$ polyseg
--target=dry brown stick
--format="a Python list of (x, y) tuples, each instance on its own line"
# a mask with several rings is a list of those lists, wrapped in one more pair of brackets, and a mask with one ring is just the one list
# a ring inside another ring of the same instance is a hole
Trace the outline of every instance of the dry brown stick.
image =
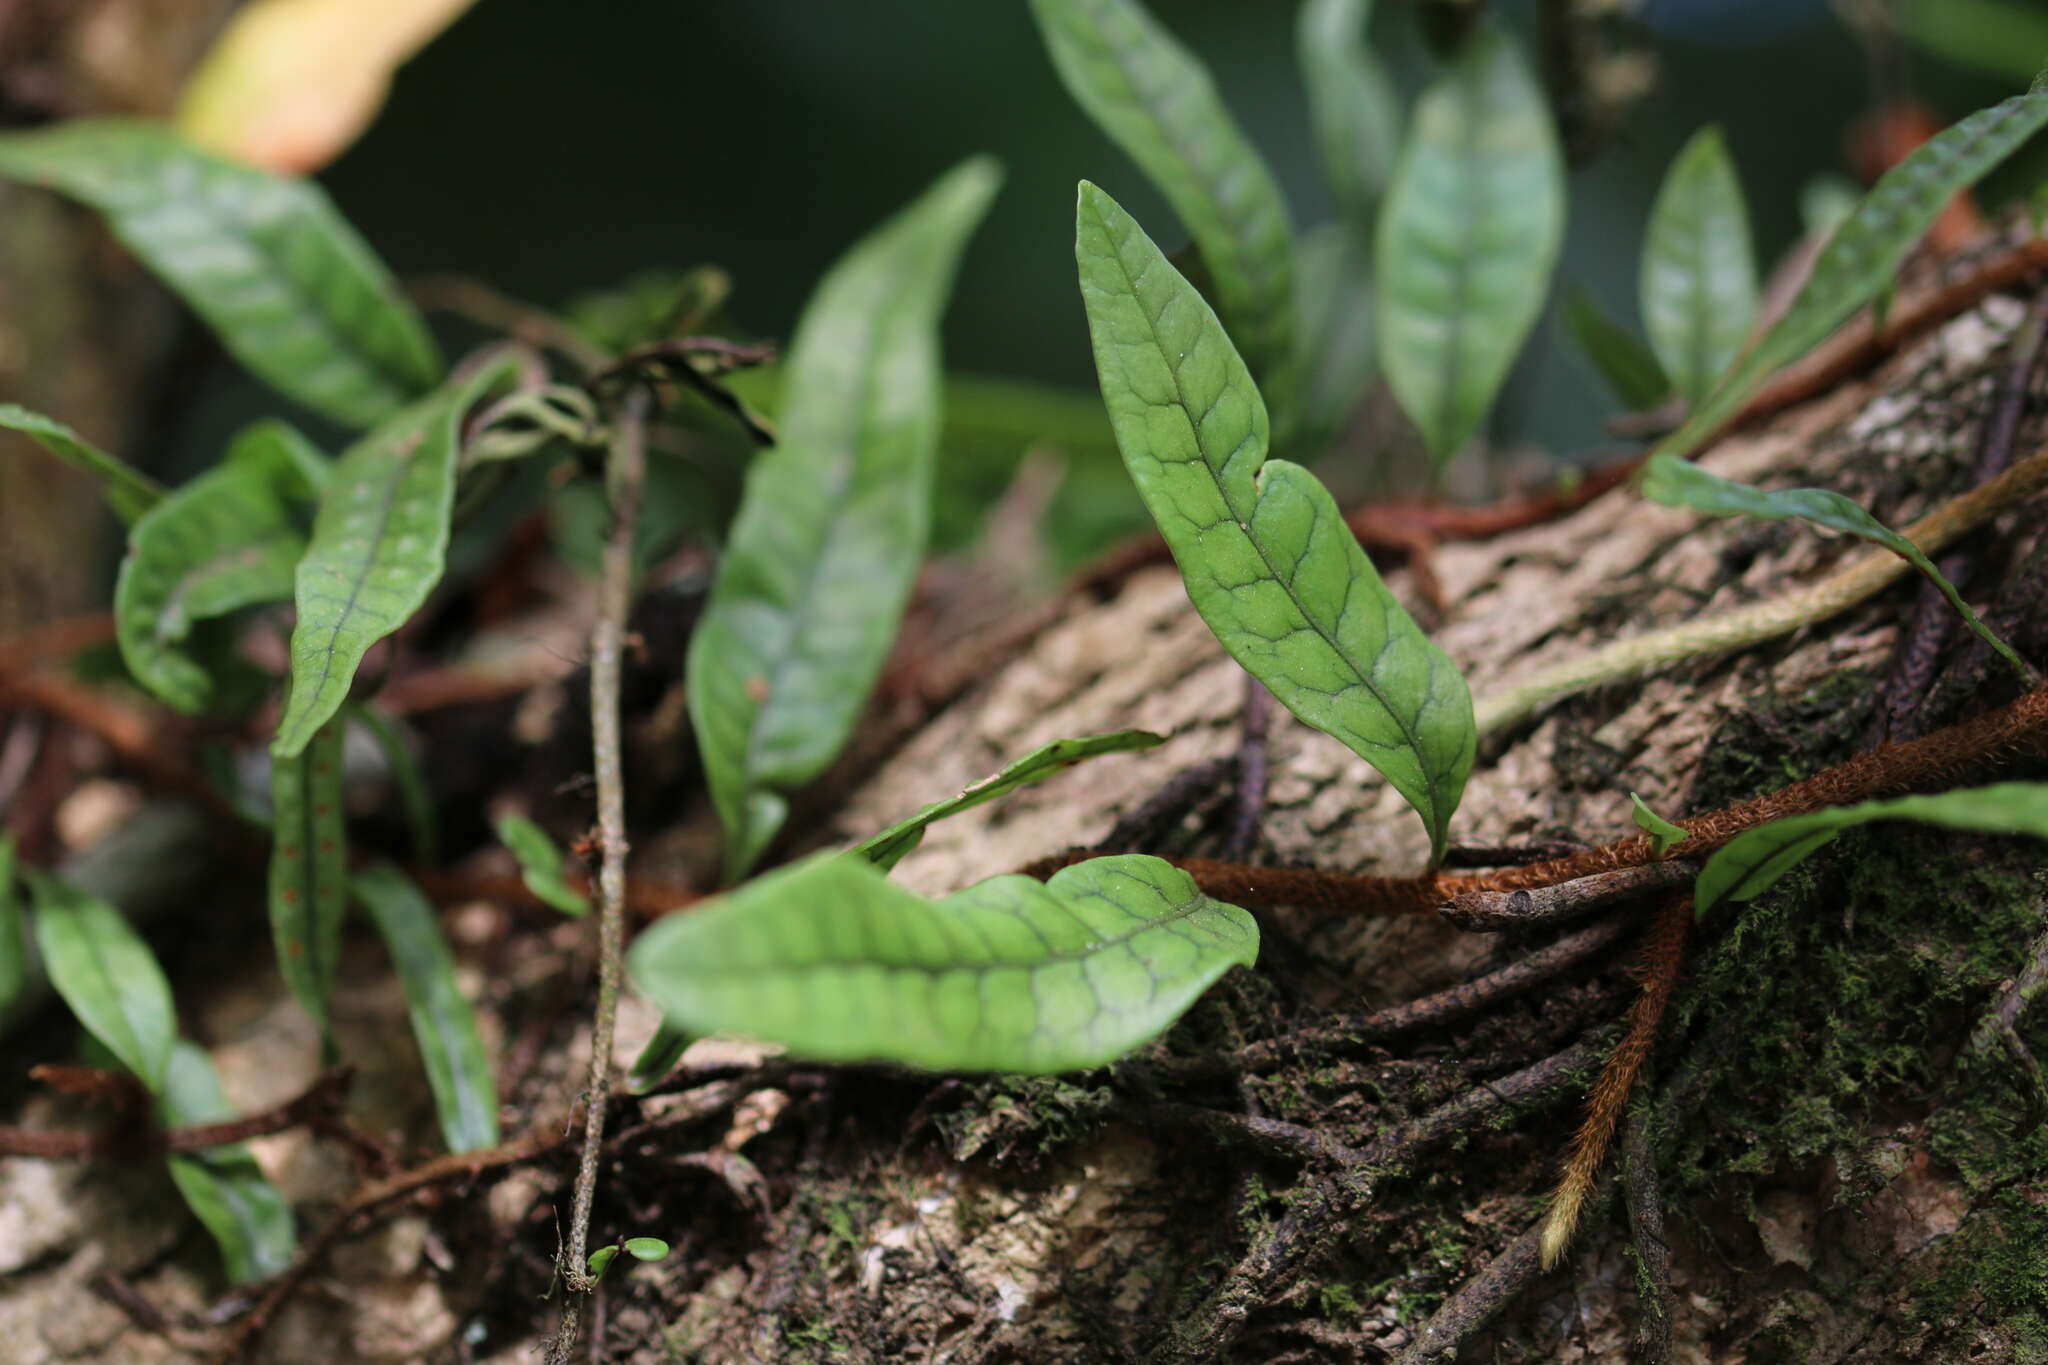
[(1454, 1359), (1462, 1346), (1494, 1319), (1532, 1283), (1540, 1272), (1540, 1224), (1524, 1231), (1439, 1307), (1397, 1358), (1392, 1365), (1434, 1365)]
[(1636, 1357), (1640, 1365), (1665, 1365), (1670, 1353), (1675, 1304), (1670, 1279), (1670, 1254), (1665, 1232), (1662, 1195), (1645, 1112), (1640, 1106), (1631, 1112), (1624, 1130), (1622, 1154), (1622, 1186), (1630, 1222), (1632, 1242), (1643, 1272), (1638, 1278), (1639, 1294)]
[(0, 1156), (37, 1158), (46, 1160), (135, 1159), (158, 1155), (187, 1153), (240, 1142), (307, 1124), (317, 1124), (324, 1115), (339, 1112), (352, 1078), (351, 1068), (339, 1067), (325, 1072), (299, 1096), (270, 1110), (231, 1121), (154, 1131), (124, 1127), (88, 1132), (0, 1128)]
[(1544, 887), (1506, 891), (1476, 891), (1455, 896), (1441, 907), (1442, 918), (1466, 932), (1493, 932), (1540, 927), (1572, 920), (1635, 898), (1690, 882), (1698, 873), (1698, 864), (1682, 858), (1600, 873)]

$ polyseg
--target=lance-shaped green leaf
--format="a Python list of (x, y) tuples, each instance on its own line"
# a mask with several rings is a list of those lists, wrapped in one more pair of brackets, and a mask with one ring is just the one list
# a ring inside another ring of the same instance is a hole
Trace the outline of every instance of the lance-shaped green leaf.
[(2010, 782), (1976, 788), (1866, 802), (1778, 820), (1743, 833), (1714, 853), (1702, 868), (1695, 885), (1696, 911), (1702, 915), (1725, 900), (1750, 901), (1844, 830), (1877, 821), (1904, 820), (1976, 833), (2029, 835), (2048, 839), (2048, 783)]
[(116, 908), (58, 879), (31, 872), (26, 875), (34, 900), (36, 942), (51, 983), (79, 1022), (154, 1094), (162, 1091), (177, 1030), (170, 986), (153, 953)]
[(315, 184), (242, 167), (197, 150), (163, 125), (123, 120), (73, 120), (50, 128), (0, 136), (0, 174), (31, 181), (89, 205), (104, 214), (113, 232), (208, 324), (243, 365), (287, 395), (345, 424), (369, 425), (435, 385), (441, 362), (418, 314), (398, 291), (386, 269)]
[(16, 846), (14, 833), (0, 830), (0, 1018), (4, 1018), (28, 990), (33, 977), (29, 954), (27, 930), (20, 900), (14, 887)]
[(1379, 198), (1390, 177), (1400, 146), (1402, 114), (1397, 92), (1385, 68), (1365, 42), (1372, 0), (1304, 0), (1297, 17), (1297, 52), (1324, 174), (1344, 222), (1356, 230), (1369, 230)]
[(1637, 827), (1652, 836), (1655, 855), (1661, 857), (1677, 844), (1690, 837), (1687, 831), (1658, 815), (1635, 793), (1631, 791), (1632, 817)]
[(1705, 397), (1726, 370), (1747, 337), (1756, 315), (1758, 286), (1747, 211), (1737, 173), (1719, 129), (1709, 126), (1694, 136), (1673, 161), (1654, 204), (1647, 229), (1640, 276), (1640, 303), (1646, 329), (1665, 370), (1680, 394), (1693, 403)]
[(402, 625), (424, 602), (443, 573), (458, 464), (460, 424), (468, 408), (511, 373), (515, 362), (503, 358), (401, 411), (344, 452), (334, 468), (320, 502), (307, 551), (295, 575), (296, 622), (289, 647), (291, 688), (271, 751), (282, 758), (297, 755), (345, 701), (357, 667), (370, 646)]
[(297, 432), (279, 422), (264, 422), (239, 435), (221, 465), (172, 492), (135, 523), (113, 596), (116, 636), (126, 665), (137, 681), (178, 710), (197, 713), (215, 692), (211, 674), (184, 648), (195, 622), (291, 596), (296, 566), (304, 553), (316, 485), (308, 475), (325, 461)]
[(1657, 452), (1649, 460), (1640, 481), (1641, 490), (1650, 500), (1715, 516), (1745, 516), (1766, 520), (1798, 519), (1875, 543), (1907, 560), (1937, 588), (1967, 625), (2028, 682), (2034, 680), (2031, 667), (1984, 624), (1930, 559), (1911, 540), (1883, 525), (1855, 502), (1833, 491), (1814, 489), (1769, 491), (1718, 476), (1672, 454)]
[(1583, 288), (1573, 287), (1565, 297), (1564, 320), (1570, 334), (1618, 400), (1632, 412), (1655, 406), (1671, 391), (1671, 383), (1653, 351), (1632, 332), (1608, 316)]
[(269, 912), (274, 946), (282, 975), (294, 996), (327, 1034), (329, 1025), (327, 1004), (339, 954), (340, 931), (346, 904), (348, 859), (343, 799), (345, 725), (337, 721), (321, 728), (303, 751), (289, 758), (272, 758), (273, 843), (268, 870)]
[(101, 483), (108, 504), (125, 525), (132, 525), (166, 495), (162, 486), (123, 461), (80, 437), (72, 428), (49, 417), (12, 403), (0, 403), (0, 429), (14, 430), (30, 438), (56, 458), (96, 477)]
[(842, 746), (885, 660), (928, 538), (933, 467), (940, 421), (939, 320), (960, 251), (996, 191), (998, 172), (990, 161), (974, 158), (947, 174), (917, 201), (856, 245), (823, 279), (797, 327), (787, 362), (779, 444), (754, 460), (708, 604), (690, 642), (686, 687), (693, 724), (726, 838), (725, 877), (737, 881), (759, 856), (786, 816), (786, 793), (818, 776)]
[(1032, 0), (1052, 60), (1069, 92), (1105, 133), (1139, 166), (1184, 223), (1214, 283), (1222, 314), (1241, 353), (1278, 404), (1291, 394), (1290, 370), (1295, 358), (1294, 286), (1289, 224), (1284, 199), (1270, 170), (1231, 118), (1202, 64), (1134, 0)]
[(681, 1060), (695, 1035), (664, 1020), (633, 1062), (628, 1077), (629, 1086), (637, 1093), (646, 1091), (665, 1079)]
[(566, 914), (579, 917), (588, 913), (589, 899), (566, 882), (564, 856), (554, 842), (533, 820), (519, 813), (509, 811), (496, 818), (494, 829), (501, 843), (512, 853), (519, 865), (523, 884), (542, 902)]
[(2026, 93), (1970, 115), (1926, 142), (1884, 176), (1828, 238), (1798, 296), (1762, 339), (1744, 353), (1713, 391), (1658, 448), (1682, 456), (1697, 448), (1727, 421), (1771, 374), (1807, 353), (1853, 313), (1892, 286), (1900, 263), (1921, 239), (1954, 195), (1969, 187), (2048, 123), (2048, 72)]
[(1564, 168), (1545, 98), (1505, 33), (1489, 26), (1472, 35), (1452, 66), (1419, 100), (1380, 218), (1376, 244), (1380, 364), (1397, 399), (1441, 464), (1479, 428), (1541, 309), (1562, 240), (1565, 213)]
[[(245, 1145), (230, 1144), (170, 1157), (166, 1164), (183, 1198), (220, 1247), (230, 1282), (241, 1284), (266, 1279), (291, 1267), (297, 1247), (294, 1219), (287, 1200), (265, 1176)], [(160, 1122), (169, 1128), (229, 1122), (240, 1117), (224, 1093), (208, 1055), (190, 1041), (176, 1040), (157, 1107)]]
[(1302, 349), (1295, 417), (1288, 434), (1288, 449), (1307, 460), (1317, 457), (1365, 398), (1376, 372), (1373, 325), (1372, 252), (1367, 233), (1344, 223), (1327, 224), (1305, 236), (1297, 257)]
[(928, 805), (916, 814), (857, 845), (851, 852), (887, 872), (918, 846), (928, 825), (998, 798), (1096, 756), (1150, 749), (1164, 742), (1163, 736), (1140, 730), (1125, 730), (1086, 738), (1054, 740), (1011, 763), (992, 776), (970, 786), (953, 798)]
[(369, 913), (395, 963), (407, 999), (413, 1031), (430, 1084), (444, 1138), (453, 1153), (495, 1146), (500, 1137), (493, 1074), (479, 1038), (474, 1011), (457, 987), (454, 962), (431, 905), (411, 881), (389, 864), (377, 864), (356, 873), (350, 882), (355, 897)]
[(1473, 761), (1476, 741), (1469, 691), (1455, 666), (1418, 628), (1378, 576), (1326, 488), (1300, 465), (1268, 459), (1267, 413), (1249, 374), (1208, 306), (1119, 205), (1084, 181), (1078, 205), (1076, 254), (1103, 395), (1128, 469), (1181, 568), (1191, 601), (1228, 652), (1303, 721), (1336, 737), (1380, 771), (1416, 808), (1439, 855)]
[(828, 1061), (890, 1061), (932, 1070), (1050, 1073), (1104, 1065), (1159, 1034), (1230, 966), (1254, 962), (1258, 935), (1249, 913), (1205, 898), (1188, 875), (1160, 859), (1134, 855), (1094, 859), (1063, 870), (1046, 883), (1015, 875), (993, 878), (934, 902), (893, 884), (862, 858), (826, 854), (752, 881), (714, 906), (661, 920), (640, 937), (628, 956), (632, 979), (675, 1026), (700, 1033), (731, 1032), (785, 1045), (798, 1056)]

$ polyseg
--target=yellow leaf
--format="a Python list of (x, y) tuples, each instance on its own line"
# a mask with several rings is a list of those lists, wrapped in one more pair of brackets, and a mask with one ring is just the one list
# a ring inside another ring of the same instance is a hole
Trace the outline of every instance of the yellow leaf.
[(187, 84), (174, 117), (181, 132), (199, 145), (246, 163), (279, 172), (308, 173), (326, 165), (361, 134), (384, 102), (393, 72), (476, 0), (253, 0), (229, 24)]

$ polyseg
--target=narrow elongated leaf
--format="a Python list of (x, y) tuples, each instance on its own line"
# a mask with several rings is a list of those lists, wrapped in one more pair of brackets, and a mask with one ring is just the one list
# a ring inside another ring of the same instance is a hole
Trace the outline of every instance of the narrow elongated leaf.
[(1556, 135), (1543, 95), (1505, 33), (1489, 27), (1474, 34), (1449, 70), (1421, 96), (1381, 214), (1377, 242), (1378, 328), (1383, 370), (1397, 399), (1440, 463), (1452, 456), (1479, 427), (1541, 309), (1562, 240), (1565, 212), (1563, 169)]
[(589, 899), (569, 885), (564, 876), (565, 860), (558, 847), (534, 821), (516, 812), (506, 812), (497, 818), (493, 827), (499, 839), (519, 863), (523, 884), (544, 903), (573, 917), (588, 914)]
[(457, 987), (453, 959), (431, 905), (411, 881), (389, 864), (377, 864), (356, 873), (351, 882), (353, 893), (370, 915), (396, 965), (408, 1003), (413, 1030), (434, 1098), (443, 1134), (452, 1152), (478, 1150), (497, 1144), (499, 1137), (495, 1083), (478, 1035), (474, 1011)]
[(1043, 884), (1021, 876), (995, 877), (934, 903), (898, 887), (859, 857), (821, 855), (749, 883), (716, 906), (657, 922), (628, 955), (633, 981), (677, 1027), (700, 1032), (731, 1031), (786, 1045), (799, 1056), (831, 1061), (891, 1061), (927, 1069), (1047, 1073), (1106, 1064), (1163, 1031), (1227, 968), (1255, 960), (1258, 931), (1248, 912), (1203, 897), (1189, 875), (1154, 857), (1124, 856), (1094, 859), (1063, 870)]
[(1655, 406), (1671, 391), (1671, 383), (1653, 351), (1640, 338), (1607, 315), (1584, 289), (1575, 287), (1565, 296), (1564, 319), (1569, 332), (1619, 401), (1632, 412)]
[(28, 989), (33, 976), (29, 955), (27, 930), (20, 900), (15, 891), (15, 835), (8, 831), (0, 831), (0, 1018), (5, 1018)]
[[(168, 1169), (183, 1198), (218, 1244), (231, 1283), (251, 1283), (281, 1273), (292, 1264), (297, 1247), (293, 1214), (281, 1192), (266, 1178), (249, 1150), (239, 1143), (169, 1157)], [(206, 1052), (182, 1038), (174, 1043), (158, 1108), (159, 1121), (168, 1128), (232, 1121), (240, 1116), (227, 1099)]]
[(235, 165), (194, 148), (165, 126), (127, 120), (73, 120), (46, 129), (0, 136), (0, 174), (31, 181), (88, 204), (105, 215), (113, 232), (211, 326), (241, 363), (284, 393), (340, 422), (367, 426), (434, 386), (441, 364), (419, 315), (397, 290), (385, 268), (317, 186)]
[(1904, 820), (1978, 833), (2031, 835), (2048, 839), (2048, 783), (2011, 782), (1976, 788), (1866, 802), (1778, 820), (1741, 834), (1711, 856), (1696, 879), (1695, 908), (1702, 915), (1724, 900), (1750, 901), (1844, 830), (1877, 821)]
[(1308, 461), (1319, 455), (1367, 395), (1377, 370), (1373, 325), (1372, 252), (1366, 232), (1346, 224), (1328, 224), (1304, 237), (1298, 256), (1302, 353), (1295, 421), (1290, 427), (1288, 448)]
[(964, 163), (851, 250), (826, 276), (804, 311), (789, 354), (779, 444), (755, 460), (705, 614), (694, 632), (686, 666), (691, 717), (726, 838), (725, 877), (735, 881), (753, 864), (786, 817), (786, 793), (821, 774), (843, 743), (882, 667), (928, 538), (932, 476), (940, 415), (938, 323), (960, 251), (993, 196), (999, 177), (993, 163), (978, 158)]
[(1878, 544), (1907, 560), (1938, 589), (1966, 624), (2029, 682), (2034, 678), (2031, 667), (1984, 624), (1930, 559), (1910, 540), (1885, 526), (1852, 500), (1832, 491), (1813, 489), (1768, 491), (1720, 477), (1667, 453), (1657, 452), (1649, 461), (1640, 482), (1645, 497), (1667, 505), (1684, 507), (1713, 516), (1746, 516), (1766, 520), (1798, 519)]
[(166, 495), (162, 486), (123, 461), (80, 437), (72, 428), (49, 417), (12, 403), (0, 403), (0, 427), (27, 435), (51, 455), (100, 479), (108, 504), (124, 524), (132, 525)]
[(1637, 794), (1631, 792), (1632, 817), (1637, 827), (1652, 836), (1656, 855), (1661, 858), (1671, 848), (1689, 837), (1687, 831), (1656, 814)]
[(1756, 315), (1758, 286), (1747, 211), (1737, 173), (1719, 129), (1708, 126), (1693, 137), (1674, 160), (1655, 200), (1647, 229), (1640, 279), (1640, 303), (1646, 329), (1665, 370), (1680, 394), (1693, 403), (1705, 397), (1725, 371), (1747, 337)]
[(918, 813), (859, 844), (851, 851), (887, 872), (918, 846), (928, 825), (1003, 796), (1023, 786), (1043, 780), (1075, 764), (1097, 756), (1150, 749), (1164, 742), (1163, 736), (1140, 730), (1127, 730), (1091, 737), (1051, 741), (1001, 769), (998, 773), (966, 788), (958, 796), (926, 806)]
[(347, 450), (336, 465), (320, 503), (309, 545), (295, 575), (296, 624), (289, 644), (291, 688), (271, 751), (279, 757), (295, 756), (343, 704), (361, 658), (371, 645), (398, 628), (421, 606), (443, 573), (458, 462), (460, 423), (468, 408), (511, 373), (513, 361), (500, 360), (400, 412)]
[(1365, 42), (1372, 0), (1304, 0), (1296, 24), (1297, 52), (1324, 174), (1343, 220), (1356, 231), (1369, 231), (1377, 202), (1390, 177), (1400, 147), (1402, 114), (1397, 92), (1386, 69)]
[(1926, 142), (1884, 176), (1830, 236), (1796, 299), (1764, 337), (1741, 357), (1713, 391), (1658, 448), (1677, 456), (1692, 452), (1733, 415), (1771, 374), (1810, 351), (1852, 314), (1892, 286), (1900, 263), (1919, 241), (1955, 194), (1969, 187), (2048, 123), (2048, 72), (2026, 93), (1972, 114)]
[(1051, 57), (1068, 91), (1106, 134), (1140, 167), (1186, 226), (1214, 283), (1220, 308), (1235, 343), (1276, 404), (1284, 405), (1291, 390), (1289, 372), (1294, 360), (1294, 291), (1289, 227), (1284, 198), (1269, 169), (1230, 117), (1203, 65), (1134, 0), (1033, 0), (1033, 9)]
[(322, 728), (299, 755), (272, 759), (273, 844), (269, 864), (269, 909), (273, 941), (282, 975), (295, 998), (327, 1034), (329, 1026), (327, 1003), (339, 954), (340, 931), (346, 904), (348, 859), (343, 801), (344, 725), (338, 721)]
[(116, 636), (125, 662), (136, 680), (176, 709), (196, 713), (208, 703), (215, 688), (209, 672), (183, 648), (195, 622), (291, 595), (295, 568), (304, 551), (316, 488), (307, 475), (307, 461), (322, 459), (296, 432), (282, 423), (265, 421), (239, 436), (221, 465), (171, 493), (134, 525), (114, 593)]
[(177, 1027), (169, 984), (153, 953), (116, 908), (56, 878), (31, 872), (26, 876), (34, 899), (36, 941), (51, 983), (79, 1022), (153, 1093), (162, 1092)]
[(1383, 584), (1328, 492), (1307, 470), (1283, 460), (1267, 460), (1268, 418), (1258, 392), (1212, 311), (1122, 208), (1095, 186), (1083, 182), (1078, 206), (1076, 254), (1101, 385), (1127, 468), (1178, 561), (1193, 604), (1226, 649), (1303, 721), (1345, 742), (1417, 808), (1438, 855), (1473, 761), (1476, 741), (1469, 691), (1454, 664), (1427, 638)]
[(635, 1092), (644, 1092), (664, 1080), (680, 1061), (693, 1039), (693, 1033), (675, 1027), (665, 1019), (635, 1060), (629, 1071), (628, 1083)]

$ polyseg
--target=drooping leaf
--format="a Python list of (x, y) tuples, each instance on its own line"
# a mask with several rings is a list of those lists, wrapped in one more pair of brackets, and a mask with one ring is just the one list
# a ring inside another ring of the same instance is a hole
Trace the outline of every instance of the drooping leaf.
[(353, 874), (351, 890), (371, 916), (397, 968), (408, 1003), (413, 1031), (427, 1074), (445, 1140), (452, 1152), (479, 1150), (498, 1143), (499, 1129), (494, 1078), (479, 1038), (474, 1011), (456, 985), (454, 962), (431, 905), (411, 881), (389, 864), (375, 864)]
[(96, 477), (102, 484), (108, 504), (125, 525), (132, 525), (166, 495), (162, 486), (123, 461), (80, 437), (72, 428), (49, 417), (12, 403), (0, 403), (0, 427), (26, 435), (56, 458)]
[(1124, 210), (1098, 188), (1083, 182), (1077, 213), (1077, 259), (1102, 390), (1128, 469), (1180, 565), (1190, 598), (1223, 646), (1301, 720), (1344, 741), (1416, 807), (1439, 855), (1473, 761), (1476, 742), (1469, 691), (1454, 664), (1429, 641), (1382, 583), (1326, 488), (1308, 471), (1284, 460), (1267, 460), (1268, 418), (1260, 396), (1213, 313)]
[(15, 835), (9, 831), (0, 831), (0, 1019), (4, 1019), (27, 990), (32, 979), (27, 930), (20, 900), (15, 891)]
[(1739, 351), (1755, 319), (1759, 291), (1746, 206), (1737, 172), (1718, 128), (1706, 127), (1694, 136), (1674, 159), (1654, 203), (1646, 233), (1639, 288), (1644, 324), (1664, 370), (1679, 393), (1693, 403), (1706, 396)]
[(1926, 142), (1880, 180), (1827, 240), (1801, 290), (1783, 316), (1732, 367), (1714, 390), (1658, 448), (1665, 453), (1684, 456), (1697, 448), (1727, 421), (1771, 374), (1807, 353), (1856, 311), (1892, 285), (1899, 265), (1956, 194), (1970, 186), (2048, 123), (2048, 73), (2026, 93), (1970, 115)]
[(1305, 460), (1315, 459), (1367, 396), (1378, 368), (1373, 331), (1372, 251), (1365, 232), (1343, 224), (1329, 224), (1304, 236), (1297, 259), (1302, 350), (1294, 424), (1290, 428), (1291, 449)]
[(1378, 328), (1382, 370), (1402, 408), (1421, 431), (1436, 462), (1446, 461), (1478, 429), (1543, 305), (1562, 239), (1565, 214), (1563, 166), (1546, 99), (1504, 31), (1488, 27), (1475, 32), (1450, 68), (1419, 100), (1380, 218), (1377, 241)]
[(371, 737), (384, 759), (388, 776), (398, 796), (411, 836), (415, 860), (422, 866), (431, 867), (438, 865), (438, 841), (432, 797), (411, 737), (401, 722), (375, 705), (349, 705), (345, 715)]
[(343, 795), (345, 726), (338, 720), (322, 727), (301, 753), (288, 758), (272, 757), (273, 842), (268, 871), (269, 912), (273, 942), (283, 979), (301, 1006), (317, 1021), (324, 1037), (329, 1033), (328, 1000), (336, 970), (348, 883), (348, 862)]
[(240, 434), (219, 466), (169, 494), (135, 524), (114, 590), (116, 637), (126, 665), (137, 681), (178, 710), (195, 713), (207, 705), (215, 689), (210, 673), (184, 647), (195, 622), (291, 595), (294, 571), (304, 552), (316, 487), (307, 472), (324, 459), (296, 432), (281, 422), (263, 422)]
[(628, 1083), (636, 1093), (643, 1092), (662, 1082), (680, 1061), (695, 1036), (689, 1032), (675, 1027), (664, 1020), (636, 1058), (629, 1071)]
[(25, 875), (34, 900), (36, 943), (53, 987), (81, 1024), (153, 1093), (162, 1092), (177, 1027), (169, 983), (152, 952), (118, 909), (56, 878), (30, 871)]
[(1656, 856), (1661, 857), (1677, 844), (1690, 837), (1684, 829), (1660, 817), (1635, 793), (1631, 791), (1632, 817), (1637, 827), (1652, 836)]
[(588, 898), (568, 884), (564, 875), (565, 858), (553, 841), (531, 818), (508, 810), (495, 820), (494, 828), (500, 842), (512, 853), (519, 864), (523, 883), (543, 903), (572, 916), (583, 916), (589, 912)]
[(955, 797), (926, 806), (916, 814), (857, 845), (851, 852), (887, 872), (918, 846), (928, 825), (998, 798), (1096, 756), (1149, 749), (1165, 742), (1162, 736), (1142, 730), (1126, 730), (1086, 738), (1054, 740), (1011, 763), (992, 776), (969, 786)]
[(1828, 490), (1804, 489), (1769, 491), (1718, 476), (1669, 453), (1653, 453), (1640, 480), (1641, 490), (1650, 500), (1715, 516), (1746, 516), (1767, 520), (1799, 519), (1880, 545), (1908, 561), (1938, 589), (1967, 625), (2027, 681), (2034, 679), (2031, 667), (1984, 624), (1929, 558), (1912, 541), (1885, 526), (1848, 497)]
[(590, 1253), (587, 1259), (589, 1273), (593, 1279), (601, 1279), (620, 1251), (620, 1247), (616, 1245), (608, 1245)]
[(1375, 207), (1391, 175), (1401, 141), (1402, 112), (1396, 89), (1386, 69), (1365, 42), (1372, 0), (1304, 0), (1297, 17), (1297, 52), (1325, 178), (1345, 223), (1358, 232), (1370, 231)]
[(1866, 802), (1777, 820), (1742, 834), (1714, 853), (1702, 868), (1695, 885), (1695, 908), (1701, 916), (1724, 900), (1750, 901), (1844, 830), (1877, 821), (1902, 820), (1985, 834), (2024, 834), (2048, 839), (2048, 783), (2010, 782), (1976, 788)]
[[(291, 1267), (298, 1245), (291, 1206), (264, 1174), (245, 1145), (231, 1144), (169, 1157), (167, 1165), (173, 1180), (186, 1202), (220, 1247), (230, 1282), (240, 1284), (264, 1280)], [(240, 1116), (227, 1099), (206, 1052), (182, 1038), (173, 1044), (163, 1092), (157, 1103), (159, 1121), (166, 1127), (183, 1127), (232, 1121)]]
[(345, 701), (358, 664), (370, 646), (402, 625), (424, 602), (443, 572), (457, 468), (460, 423), (467, 409), (512, 372), (512, 361), (499, 359), (398, 413), (343, 453), (322, 496), (308, 547), (295, 575), (296, 623), (289, 646), (291, 688), (271, 751), (282, 758), (296, 755)]
[(1630, 411), (1639, 411), (1655, 406), (1670, 393), (1672, 385), (1655, 353), (1635, 334), (1608, 316), (1586, 290), (1575, 286), (1565, 295), (1564, 318), (1568, 331), (1618, 400)]
[(1033, 0), (1033, 9), (1050, 55), (1068, 91), (1104, 132), (1138, 165), (1182, 220), (1211, 276), (1225, 321), (1240, 352), (1277, 406), (1291, 396), (1289, 373), (1295, 358), (1294, 286), (1289, 224), (1284, 198), (1271, 172), (1228, 114), (1204, 66), (1135, 0)]
[(784, 821), (787, 793), (821, 774), (842, 745), (884, 662), (927, 540), (940, 399), (937, 325), (960, 251), (994, 194), (999, 175), (992, 163), (977, 158), (963, 164), (851, 250), (825, 277), (805, 310), (789, 353), (780, 443), (754, 461), (706, 610), (693, 634), (687, 661), (688, 706), (726, 839), (725, 877), (735, 881), (752, 865)]
[(995, 877), (934, 903), (902, 889), (860, 858), (827, 854), (749, 882), (720, 904), (656, 922), (631, 949), (628, 962), (634, 983), (679, 1027), (701, 1032), (734, 1032), (785, 1045), (798, 1056), (827, 1061), (891, 1061), (924, 1069), (1048, 1073), (1106, 1064), (1161, 1032), (1230, 966), (1254, 961), (1258, 930), (1247, 912), (1203, 897), (1187, 874), (1158, 859), (1135, 855), (1095, 859), (1064, 869), (1044, 884), (1019, 876)]
[(241, 167), (196, 149), (167, 127), (137, 120), (70, 120), (49, 128), (0, 136), (0, 174), (31, 181), (92, 206), (106, 216), (111, 230), (207, 323), (242, 364), (285, 394), (342, 423), (368, 426), (435, 385), (442, 365), (424, 325), (379, 261), (316, 185)]

